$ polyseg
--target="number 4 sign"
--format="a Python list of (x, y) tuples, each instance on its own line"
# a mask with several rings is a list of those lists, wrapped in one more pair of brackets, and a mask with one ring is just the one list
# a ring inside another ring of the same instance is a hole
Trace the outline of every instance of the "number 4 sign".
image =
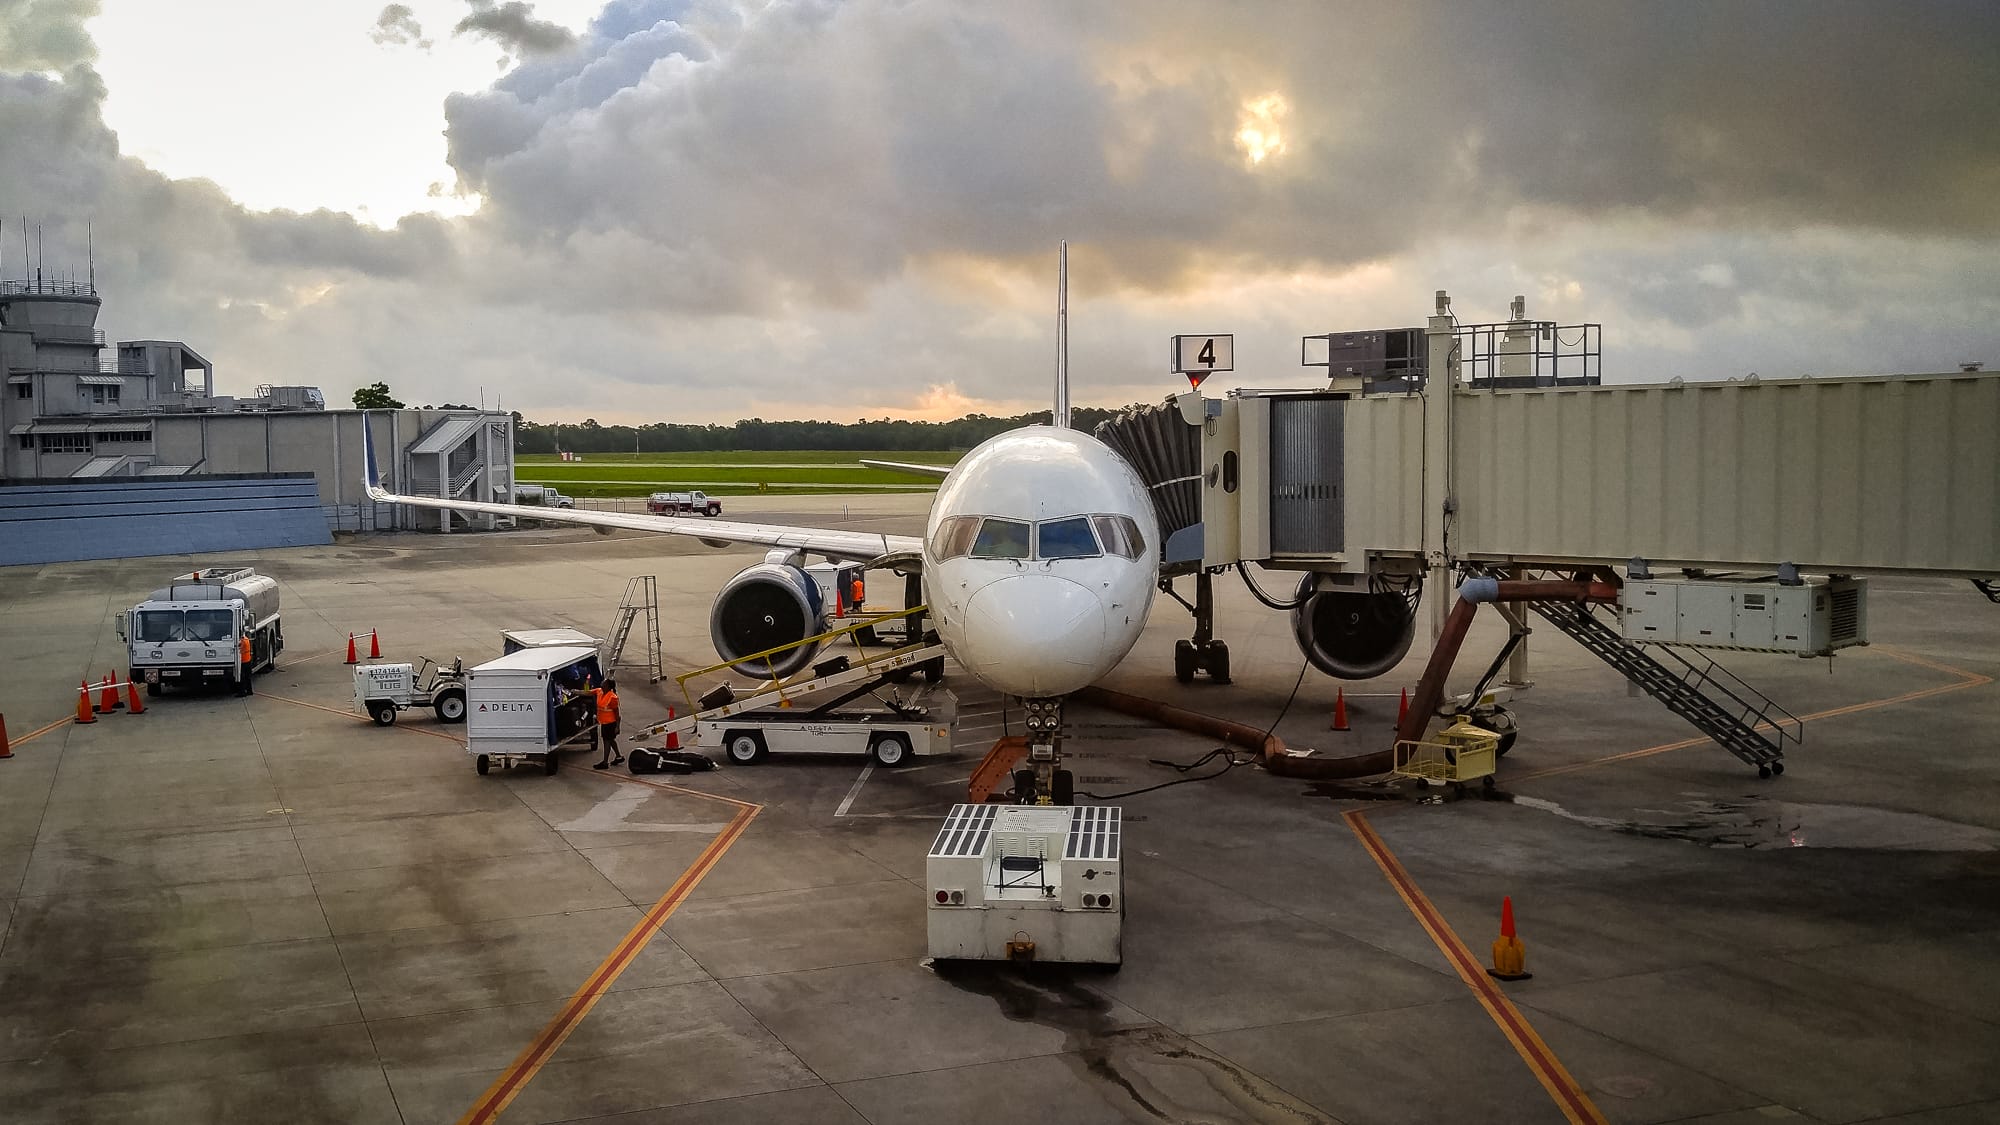
[(1178, 335), (1173, 337), (1173, 371), (1187, 376), (1192, 387), (1198, 388), (1202, 381), (1212, 372), (1233, 370), (1233, 335)]

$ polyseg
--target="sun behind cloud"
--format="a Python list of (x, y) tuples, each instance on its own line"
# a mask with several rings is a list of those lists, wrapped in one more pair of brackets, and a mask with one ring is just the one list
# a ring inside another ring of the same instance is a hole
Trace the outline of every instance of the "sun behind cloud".
[(1236, 144), (1243, 151), (1248, 162), (1253, 166), (1261, 164), (1269, 157), (1283, 154), (1287, 148), (1281, 125), (1290, 112), (1289, 103), (1281, 93), (1272, 92), (1244, 101), (1239, 112), (1239, 127), (1235, 137)]

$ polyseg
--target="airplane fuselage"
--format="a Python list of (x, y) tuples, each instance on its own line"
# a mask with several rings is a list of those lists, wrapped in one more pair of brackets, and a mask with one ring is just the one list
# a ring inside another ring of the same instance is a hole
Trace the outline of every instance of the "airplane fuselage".
[(943, 481), (930, 512), (923, 544), (923, 589), (943, 644), (967, 672), (1000, 692), (1029, 698), (1061, 696), (1090, 684), (1112, 669), (1137, 642), (1156, 590), (1159, 531), (1151, 500), (1136, 473), (1113, 449), (1081, 431), (1039, 425), (998, 435), (970, 451)]

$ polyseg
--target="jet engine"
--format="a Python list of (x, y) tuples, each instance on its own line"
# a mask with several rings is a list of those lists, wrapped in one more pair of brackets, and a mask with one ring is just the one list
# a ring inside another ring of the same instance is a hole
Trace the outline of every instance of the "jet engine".
[[(768, 558), (737, 573), (720, 589), (711, 610), (711, 636), (717, 652), (726, 660), (733, 660), (805, 639), (825, 631), (823, 600), (816, 582), (793, 560), (777, 561)], [(757, 677), (786, 677), (804, 668), (812, 660), (818, 645), (804, 645), (779, 655), (739, 665), (739, 670)]]
[(1300, 584), (1291, 615), (1296, 642), (1313, 666), (1330, 676), (1345, 679), (1365, 679), (1384, 675), (1406, 655), (1415, 633), (1414, 597), (1399, 590), (1317, 588), (1314, 575), (1307, 575)]

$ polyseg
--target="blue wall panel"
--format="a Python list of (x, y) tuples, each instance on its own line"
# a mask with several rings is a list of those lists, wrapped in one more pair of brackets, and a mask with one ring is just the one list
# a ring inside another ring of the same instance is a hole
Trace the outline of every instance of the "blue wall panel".
[(0, 484), (0, 566), (173, 554), (198, 554), (263, 548), (330, 544), (331, 538), (313, 474), (258, 474), (163, 478), (116, 478), (87, 481), (40, 481)]

